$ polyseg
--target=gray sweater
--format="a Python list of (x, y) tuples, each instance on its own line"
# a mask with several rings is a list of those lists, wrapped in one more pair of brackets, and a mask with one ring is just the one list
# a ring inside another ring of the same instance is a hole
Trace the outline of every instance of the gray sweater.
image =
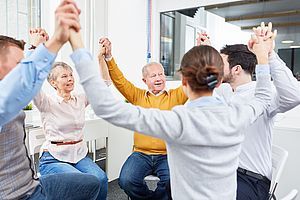
[(100, 117), (115, 125), (166, 140), (168, 155), (168, 161), (170, 170), (172, 195), (173, 199), (183, 200), (187, 199), (208, 200), (231, 200), (236, 199), (236, 171), (238, 164), (238, 158), (241, 148), (241, 143), (244, 138), (240, 130), (244, 129), (253, 122), (258, 116), (262, 114), (269, 105), (271, 89), (269, 70), (269, 66), (259, 66), (257, 72), (257, 87), (256, 94), (257, 98), (245, 104), (227, 105), (217, 105), (193, 107), (178, 106), (170, 111), (163, 111), (156, 109), (147, 109), (127, 104), (120, 100), (116, 100), (113, 95), (100, 77), (98, 66), (91, 60), (91, 56), (87, 56), (87, 51), (80, 50), (74, 52), (73, 56), (82, 84), (90, 102), (96, 114)]

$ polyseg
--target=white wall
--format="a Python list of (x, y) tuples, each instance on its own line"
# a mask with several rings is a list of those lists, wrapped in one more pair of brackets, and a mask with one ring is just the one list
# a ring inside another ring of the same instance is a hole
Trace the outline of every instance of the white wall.
[(237, 26), (232, 24), (226, 23), (224, 18), (221, 17), (209, 12), (207, 12), (207, 31), (210, 37), (212, 44), (212, 46), (219, 50), (224, 46), (227, 44), (229, 45), (236, 44), (247, 44), (248, 40), (250, 39), (251, 33), (241, 31), (240, 27)]
[(147, 0), (108, 0), (108, 29), (107, 34), (112, 42), (113, 54), (115, 58), (117, 63), (124, 74), (128, 80), (132, 81), (136, 85), (144, 88), (144, 85), (141, 79), (142, 77), (141, 68), (146, 64), (147, 40), (146, 24), (147, 10)]

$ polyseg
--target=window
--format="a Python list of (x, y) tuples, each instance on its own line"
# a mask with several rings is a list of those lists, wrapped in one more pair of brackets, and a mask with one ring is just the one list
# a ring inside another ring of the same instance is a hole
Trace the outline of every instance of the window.
[(168, 77), (173, 77), (174, 73), (174, 53), (173, 55), (174, 49), (174, 25), (175, 21), (174, 12), (167, 12), (169, 13), (165, 13), (161, 14), (161, 21), (160, 48), (160, 62), (163, 66), (164, 67), (165, 75)]
[(280, 57), (286, 64), (291, 70), (292, 71), (294, 76), (300, 81), (300, 48), (290, 48), (288, 49), (280, 49), (279, 48), (278, 53)]
[(164, 68), (167, 80), (179, 80), (180, 78), (177, 72), (180, 67), (180, 62), (184, 54), (194, 46), (196, 45), (197, 32), (205, 31), (206, 21), (206, 13), (203, 8), (192, 8), (188, 9), (175, 11), (164, 12), (160, 14), (160, 21), (161, 19), (160, 28), (160, 61)]
[(0, 34), (9, 36), (17, 39), (21, 39), (28, 40), (28, 34), (29, 28), (34, 27), (40, 27), (40, 0), (0, 0)]

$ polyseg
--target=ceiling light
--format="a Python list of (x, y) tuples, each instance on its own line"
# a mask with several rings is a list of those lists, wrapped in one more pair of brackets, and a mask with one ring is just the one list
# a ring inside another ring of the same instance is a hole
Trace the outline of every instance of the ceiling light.
[(292, 48), (300, 48), (299, 44), (298, 46), (294, 45), (289, 47)]
[(289, 44), (295, 42), (291, 40), (284, 40), (280, 43), (287, 44)]

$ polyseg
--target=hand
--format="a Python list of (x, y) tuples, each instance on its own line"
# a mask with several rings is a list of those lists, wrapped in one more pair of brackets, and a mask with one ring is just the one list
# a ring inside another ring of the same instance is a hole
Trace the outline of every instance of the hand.
[(104, 58), (110, 58), (112, 57), (112, 53), (111, 52), (112, 47), (111, 43), (108, 38), (100, 38), (99, 40), (100, 48), (103, 48), (104, 46), (105, 52), (103, 55), (106, 57)]
[(210, 43), (209, 36), (206, 34), (208, 33), (203, 32), (205, 33), (198, 33), (198, 36), (196, 40), (197, 40), (197, 46), (204, 45), (212, 46), (211, 45), (211, 41)]
[(45, 45), (50, 51), (54, 52), (58, 52), (58, 50), (62, 47), (64, 43), (68, 41), (70, 37), (70, 30), (73, 29), (77, 32), (80, 30), (80, 26), (79, 19), (80, 9), (78, 9), (74, 1), (72, 0), (63, 0), (56, 10), (55, 13), (55, 31), (53, 36), (52, 37)]
[(98, 59), (101, 59), (105, 57), (106, 52), (106, 48), (104, 46), (100, 45), (100, 49), (98, 55)]
[(49, 37), (47, 33), (44, 29), (40, 28), (32, 28), (31, 30), (30, 28), (29, 35), (30, 39), (30, 43), (32, 46), (37, 47), (39, 44), (44, 43), (47, 41), (48, 41)]
[(249, 49), (256, 55), (258, 64), (268, 64), (268, 57), (271, 44), (272, 46), (273, 40), (270, 38), (264, 41), (264, 36), (262, 36), (252, 35), (251, 37), (252, 49)]
[[(274, 32), (272, 32), (272, 23), (270, 22), (269, 21), (268, 26), (265, 26), (264, 21), (263, 23), (262, 21), (261, 26), (255, 27), (253, 29), (254, 34), (258, 37), (263, 37), (263, 40), (267, 41), (265, 40), (271, 39), (272, 41), (272, 43), (268, 43), (269, 47), (269, 53), (273, 52), (272, 51), (275, 47), (275, 39), (277, 35), (277, 30), (274, 30)], [(248, 44), (248, 48), (251, 49), (252, 49), (253, 43), (254, 45), (253, 41), (249, 40)]]

